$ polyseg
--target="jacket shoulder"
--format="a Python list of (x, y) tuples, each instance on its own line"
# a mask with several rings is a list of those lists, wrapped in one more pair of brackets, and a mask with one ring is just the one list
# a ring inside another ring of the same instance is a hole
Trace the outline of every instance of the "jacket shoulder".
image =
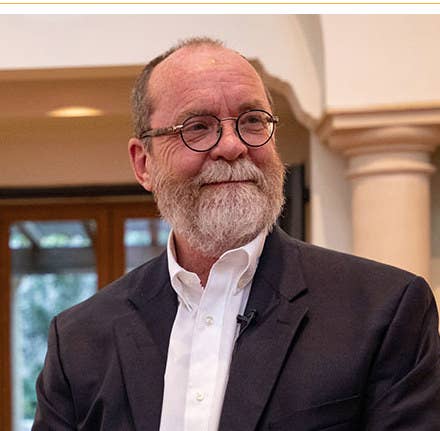
[(281, 231), (279, 238), (280, 255), (284, 260), (284, 266), (292, 265), (293, 261), (297, 263), (298, 271), (304, 281), (305, 286), (314, 297), (326, 302), (338, 301), (346, 303), (350, 301), (365, 305), (366, 308), (382, 306), (389, 307), (389, 311), (395, 308), (408, 288), (416, 287), (419, 295), (430, 302), (433, 297), (429, 285), (420, 277), (410, 272), (384, 263), (306, 243), (292, 238)]
[(417, 276), (409, 271), (390, 265), (366, 258), (342, 252), (329, 249), (295, 240), (293, 240), (293, 246), (297, 247), (299, 251), (301, 260), (305, 270), (313, 273), (321, 277), (333, 275), (337, 280), (347, 278), (357, 282), (366, 283), (374, 283), (378, 282), (385, 283), (391, 282), (401, 284), (406, 284), (412, 281)]
[(164, 271), (164, 267), (166, 270), (166, 254), (162, 253), (161, 255), (134, 269), (108, 285), (101, 289), (91, 297), (63, 311), (56, 317), (58, 328), (65, 330), (76, 328), (80, 326), (88, 328), (89, 331), (94, 326), (101, 328), (108, 322), (119, 316), (131, 311), (132, 306), (129, 300), (130, 296), (140, 289), (149, 289), (155, 287), (153, 284), (167, 279), (169, 273)]

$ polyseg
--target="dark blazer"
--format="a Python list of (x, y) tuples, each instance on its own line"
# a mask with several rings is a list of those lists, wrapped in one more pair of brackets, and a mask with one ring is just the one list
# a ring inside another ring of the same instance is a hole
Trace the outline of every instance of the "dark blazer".
[[(253, 283), (247, 309), (257, 309), (257, 318), (238, 339), (234, 350), (219, 430), (224, 431), (282, 430), (289, 431), (351, 431), (355, 430), (440, 431), (440, 381), (438, 321), (435, 303), (429, 287), (422, 279), (402, 270), (352, 256), (327, 250), (291, 239), (277, 228), (267, 239)], [(168, 343), (177, 308), (177, 299), (170, 283), (165, 253), (113, 283), (88, 300), (60, 314), (51, 323), (46, 363), (37, 383), (38, 406), (33, 430), (150, 431), (159, 429)]]

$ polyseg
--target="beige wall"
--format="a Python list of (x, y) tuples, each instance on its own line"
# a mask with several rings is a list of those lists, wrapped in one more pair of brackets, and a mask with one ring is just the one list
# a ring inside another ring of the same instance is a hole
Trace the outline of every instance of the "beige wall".
[(322, 29), (324, 43), (325, 61), (326, 107), (334, 108), (391, 104), (404, 104), (440, 100), (440, 58), (437, 54), (440, 37), (440, 17), (436, 15), (321, 15)]
[(322, 145), (316, 136), (312, 136), (310, 149), (311, 179), (311, 242), (318, 245), (349, 253), (352, 252), (351, 194), (349, 181), (346, 177), (347, 162), (342, 156), (332, 151), (327, 147)]
[(133, 182), (133, 176), (129, 165), (126, 145), (130, 127), (126, 118), (97, 119), (89, 118), (80, 120), (70, 119), (51, 119), (44, 122), (37, 120), (10, 122), (7, 130), (2, 131), (0, 157), (0, 187), (50, 187), (68, 185), (91, 185), (129, 183)]
[[(111, 77), (67, 79), (57, 76), (58, 72), (48, 72), (46, 78), (8, 79), (0, 80), (0, 130), (0, 187), (32, 187), (95, 184), (131, 183), (133, 179), (127, 156), (126, 145), (131, 129), (129, 115), (129, 94), (133, 78)], [(82, 105), (102, 109), (106, 115), (99, 117), (67, 118), (49, 118), (46, 112), (66, 105)]]

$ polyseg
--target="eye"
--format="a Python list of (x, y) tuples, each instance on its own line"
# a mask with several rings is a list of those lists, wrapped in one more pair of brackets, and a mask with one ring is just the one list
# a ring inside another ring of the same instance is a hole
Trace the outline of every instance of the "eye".
[(215, 140), (218, 133), (218, 121), (215, 117), (207, 115), (202, 115), (200, 116), (194, 116), (187, 119), (183, 124), (181, 131), (181, 135), (185, 143), (192, 148), (197, 147), (197, 149), (201, 149), (207, 141), (210, 144), (213, 139)]
[(263, 118), (257, 115), (250, 115), (244, 118), (247, 123), (254, 124), (263, 123)]
[(215, 118), (208, 116), (195, 116), (197, 117), (192, 117), (186, 120), (183, 125), (183, 131), (189, 133), (201, 133), (209, 131), (215, 126), (216, 122)]
[(256, 111), (257, 112), (249, 112), (244, 115), (240, 118), (239, 125), (240, 128), (246, 131), (259, 131), (267, 127), (268, 118), (265, 113)]
[(199, 122), (201, 121), (195, 122), (192, 121), (184, 125), (184, 131), (189, 132), (205, 131), (210, 127), (204, 122)]

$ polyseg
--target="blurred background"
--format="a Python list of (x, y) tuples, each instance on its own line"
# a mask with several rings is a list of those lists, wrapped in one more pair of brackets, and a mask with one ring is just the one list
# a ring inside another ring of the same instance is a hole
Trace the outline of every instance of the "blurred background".
[(132, 133), (129, 100), (132, 83), (144, 64), (181, 39), (193, 36), (208, 36), (220, 39), (246, 56), (261, 73), (274, 96), (277, 114), (281, 119), (277, 134), (278, 149), (289, 171), (286, 187), (287, 206), (279, 223), (295, 237), (319, 245), (379, 260), (414, 272), (427, 278), (440, 301), (440, 58), (437, 51), (440, 38), (440, 16), (432, 15), (0, 15), (0, 226), (0, 430), (29, 431), (35, 409), (34, 381), (44, 361), (48, 323), (57, 312), (89, 297), (102, 286), (164, 250), (169, 228), (159, 217), (152, 198), (136, 184), (128, 163), (127, 142)]

